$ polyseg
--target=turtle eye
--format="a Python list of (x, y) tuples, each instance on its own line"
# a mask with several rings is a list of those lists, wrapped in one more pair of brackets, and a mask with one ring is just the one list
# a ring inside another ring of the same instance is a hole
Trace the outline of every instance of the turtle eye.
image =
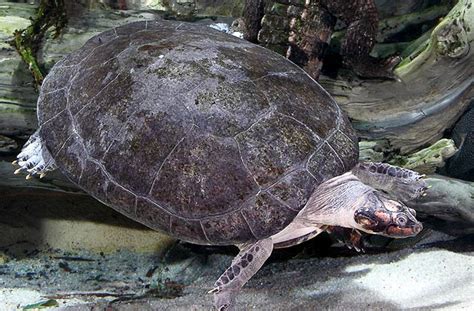
[(404, 215), (398, 215), (396, 219), (397, 225), (402, 226), (406, 225), (408, 220), (408, 218)]

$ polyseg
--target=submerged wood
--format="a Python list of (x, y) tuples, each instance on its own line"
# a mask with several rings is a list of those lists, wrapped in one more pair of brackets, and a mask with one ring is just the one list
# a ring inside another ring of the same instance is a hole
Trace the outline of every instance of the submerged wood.
[(431, 187), (428, 191), (426, 196), (408, 203), (408, 205), (416, 210), (418, 215), (419, 219), (429, 224), (429, 227), (439, 231), (443, 231), (448, 233), (457, 235), (474, 233), (474, 182), (467, 182), (439, 175), (429, 175), (426, 180)]
[(396, 72), (401, 81), (362, 80), (352, 76), (348, 77), (339, 76), (337, 80), (326, 77), (320, 79), (321, 84), (334, 96), (341, 106), (349, 115), (360, 134), (365, 139), (374, 140), (383, 139), (387, 140), (391, 148), (405, 154), (424, 146), (433, 143), (441, 138), (445, 130), (451, 128), (466, 109), (474, 96), (474, 18), (474, 7), (471, 0), (461, 0), (432, 32), (430, 38), (418, 46), (417, 50), (408, 57), (397, 67)]
[[(25, 139), (36, 130), (36, 102), (38, 94), (35, 90), (33, 78), (26, 65), (16, 51), (6, 41), (12, 39), (15, 30), (27, 28), (30, 23), (29, 17), (34, 16), (35, 6), (21, 3), (7, 3), (0, 6), (0, 135)], [(54, 32), (47, 32), (42, 46), (38, 53), (38, 62), (47, 69), (51, 68), (53, 64), (67, 54), (79, 48), (91, 37), (101, 32), (120, 25), (140, 20), (161, 18), (163, 12), (157, 11), (119, 11), (98, 9), (94, 10), (86, 10), (79, 6), (68, 9), (68, 25), (58, 39), (53, 39)]]
[(458, 150), (455, 145), (453, 140), (449, 139), (441, 139), (434, 144), (428, 147), (407, 156), (401, 156), (397, 155), (389, 161), (389, 163), (416, 171), (423, 174), (433, 174), (437, 169), (445, 166), (447, 160), (455, 154)]

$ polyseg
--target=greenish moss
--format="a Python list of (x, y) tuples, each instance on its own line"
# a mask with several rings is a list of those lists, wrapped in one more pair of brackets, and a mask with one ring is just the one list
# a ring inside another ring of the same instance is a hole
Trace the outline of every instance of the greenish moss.
[(197, 0), (196, 2), (197, 16), (227, 16), (240, 17), (242, 13), (244, 6), (244, 0), (221, 0), (217, 1), (201, 0)]
[(59, 304), (56, 300), (52, 299), (51, 299), (37, 303), (28, 305), (24, 307), (23, 306), (23, 310), (33, 310), (44, 309), (54, 307), (58, 307), (59, 305)]
[(1, 33), (5, 35), (11, 35), (16, 30), (28, 27), (31, 23), (31, 21), (25, 18), (20, 17), (16, 16), (0, 16), (0, 33)]
[(279, 3), (274, 3), (268, 10), (267, 8), (267, 13), (268, 13), (281, 16), (287, 16), (288, 5), (283, 4)]
[(53, 37), (57, 38), (67, 23), (67, 18), (63, 0), (41, 0), (38, 8), (29, 26), (24, 29), (14, 31), (14, 39), (9, 42), (17, 51), (20, 55), (23, 61), (26, 63), (34, 78), (36, 83), (36, 87), (40, 86), (44, 77), (44, 73), (37, 60), (37, 53), (44, 37), (46, 32), (51, 28), (54, 28), (54, 33)]
[(447, 159), (456, 153), (457, 149), (452, 139), (441, 139), (434, 144), (415, 153), (405, 156), (396, 155), (389, 163), (395, 165), (414, 170), (418, 172), (427, 174), (435, 172), (437, 168), (444, 166)]

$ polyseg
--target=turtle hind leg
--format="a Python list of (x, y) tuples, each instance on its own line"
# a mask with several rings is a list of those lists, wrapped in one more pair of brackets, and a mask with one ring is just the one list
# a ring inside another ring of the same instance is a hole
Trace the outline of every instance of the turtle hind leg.
[(17, 159), (12, 164), (20, 166), (15, 172), (16, 175), (24, 171), (28, 173), (26, 178), (28, 179), (32, 176), (38, 175), (42, 177), (48, 172), (56, 169), (56, 165), (51, 155), (42, 142), (39, 136), (39, 129), (30, 137), (23, 147), (21, 152), (17, 155)]
[(337, 8), (334, 13), (339, 16), (348, 23), (347, 31), (344, 39), (341, 45), (341, 53), (344, 64), (351, 68), (358, 75), (365, 78), (377, 78), (394, 79), (398, 80), (398, 77), (394, 74), (393, 69), (402, 59), (397, 56), (389, 57), (385, 59), (373, 57), (369, 55), (375, 44), (375, 40), (378, 29), (378, 13), (373, 0), (364, 0), (359, 2), (354, 11), (347, 9), (351, 7), (349, 3), (347, 8)]
[(235, 299), (240, 290), (245, 284), (262, 266), (271, 254), (273, 249), (273, 243), (271, 238), (260, 240), (243, 248), (233, 261), (231, 265), (219, 278), (214, 285), (216, 287), (209, 292), (214, 294), (214, 303), (217, 310), (222, 311), (227, 311), (232, 310)]

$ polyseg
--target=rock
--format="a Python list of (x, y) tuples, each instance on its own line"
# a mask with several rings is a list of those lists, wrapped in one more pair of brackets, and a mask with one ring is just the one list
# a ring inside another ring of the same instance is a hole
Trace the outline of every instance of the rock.
[[(236, 311), (245, 310), (281, 311), (288, 310), (397, 310), (404, 309), (431, 310), (440, 307), (451, 310), (469, 309), (472, 304), (472, 293), (471, 270), (474, 263), (474, 246), (472, 242), (451, 240), (422, 245), (418, 247), (395, 251), (339, 257), (308, 258), (268, 262), (243, 289), (237, 300)], [(47, 293), (60, 302), (61, 310), (70, 311), (101, 310), (107, 308), (118, 311), (143, 310), (172, 310), (183, 311), (211, 309), (212, 296), (206, 293), (220, 274), (220, 263), (228, 265), (233, 258), (227, 255), (210, 254), (200, 277), (188, 286), (184, 286), (183, 295), (172, 299), (147, 297), (140, 299), (122, 299), (111, 303), (111, 301), (131, 292), (141, 294), (150, 281), (145, 275), (150, 266), (161, 263), (160, 259), (121, 252), (101, 257), (89, 256), (90, 262), (68, 261), (76, 273), (56, 272), (52, 269), (45, 269), (45, 265), (58, 266), (58, 253), (48, 257), (41, 253), (25, 260), (15, 260), (3, 267), (2, 279), (10, 288), (1, 283), (0, 300), (12, 309), (35, 302)], [(60, 292), (91, 292), (92, 294), (59, 299), (55, 296)], [(114, 293), (119, 296), (93, 297), (93, 291)], [(116, 279), (122, 279), (122, 286), (114, 289), (110, 285)], [(25, 292), (25, 286), (31, 293)]]

